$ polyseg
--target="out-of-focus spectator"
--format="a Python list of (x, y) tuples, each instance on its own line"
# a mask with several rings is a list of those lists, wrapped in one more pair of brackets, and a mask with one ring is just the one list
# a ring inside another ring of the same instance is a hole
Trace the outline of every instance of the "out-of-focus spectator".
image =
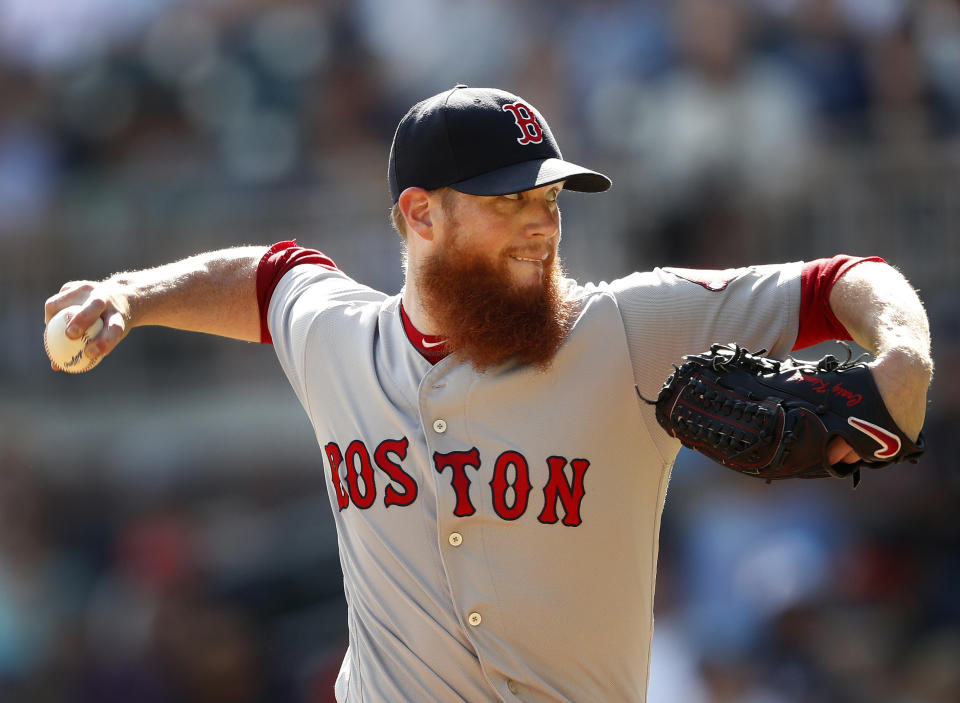
[(52, 540), (47, 522), (54, 517), (48, 510), (42, 485), (30, 472), (19, 456), (8, 447), (0, 447), (0, 698), (7, 700), (43, 700), (70, 683), (60, 678), (62, 664), (73, 654), (66, 648), (74, 642), (70, 636), (71, 625), (77, 618), (84, 594), (84, 570), (61, 552)]
[(799, 189), (813, 148), (811, 115), (805, 95), (787, 74), (773, 63), (749, 55), (749, 18), (739, 3), (685, 0), (677, 4), (675, 32), (683, 59), (679, 67), (638, 98), (637, 113), (630, 140), (643, 164), (639, 167), (656, 173), (662, 198), (684, 204), (705, 191), (743, 189), (757, 197), (776, 197)]
[(815, 152), (813, 114), (806, 94), (792, 76), (775, 62), (751, 53), (753, 30), (750, 17), (740, 3), (687, 0), (676, 4), (673, 19), (680, 62), (674, 70), (638, 89), (624, 132), (611, 132), (611, 139), (625, 144), (634, 160), (631, 172), (647, 196), (642, 206), (654, 212), (656, 223), (652, 242), (638, 241), (638, 249), (652, 244), (660, 259), (675, 265), (733, 266), (747, 256), (745, 210), (763, 203), (773, 206), (797, 195), (806, 186)]
[(960, 7), (950, 0), (929, 0), (914, 5), (917, 47), (923, 64), (923, 73), (937, 100), (941, 121), (939, 127), (949, 135), (956, 135), (960, 124)]
[(0, 63), (0, 238), (36, 225), (45, 215), (54, 197), (59, 177), (57, 146), (49, 130), (44, 105), (45, 96), (38, 80), (28, 71), (4, 67)]
[(508, 0), (463, 0), (453, 3), (436, 0), (410, 0), (401, 4), (385, 0), (362, 0), (357, 3), (357, 23), (368, 46), (383, 59), (384, 89), (404, 104), (434, 94), (436, 85), (451, 86), (457, 83), (487, 85), (506, 73), (525, 53), (531, 33), (527, 25), (517, 20), (517, 12)]
[(817, 126), (821, 139), (858, 138), (865, 133), (870, 100), (864, 47), (846, 23), (836, 0), (811, 0), (807, 2), (790, 3), (790, 8), (771, 29), (771, 34), (764, 49), (795, 76), (810, 97), (818, 119)]
[(872, 90), (872, 129), (878, 139), (893, 143), (905, 143), (913, 145), (929, 140), (933, 133), (933, 112), (927, 104), (927, 89), (916, 44), (905, 30), (897, 30), (884, 35), (876, 39), (869, 54), (870, 81)]

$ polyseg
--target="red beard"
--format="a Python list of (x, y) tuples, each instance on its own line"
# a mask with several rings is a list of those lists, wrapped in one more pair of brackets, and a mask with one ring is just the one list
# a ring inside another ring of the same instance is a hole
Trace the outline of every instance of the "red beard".
[(568, 333), (575, 307), (572, 301), (564, 299), (563, 270), (558, 258), (552, 254), (544, 263), (542, 282), (540, 286), (523, 288), (511, 283), (508, 257), (498, 263), (462, 249), (456, 237), (441, 253), (424, 261), (416, 280), (422, 304), (442, 332), (448, 349), (459, 358), (472, 364), (479, 372), (512, 359), (546, 369)]

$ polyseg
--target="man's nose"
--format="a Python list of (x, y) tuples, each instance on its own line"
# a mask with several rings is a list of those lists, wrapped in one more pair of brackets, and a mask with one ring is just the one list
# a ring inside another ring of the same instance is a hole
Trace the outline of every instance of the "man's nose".
[(528, 236), (550, 238), (556, 236), (559, 232), (560, 214), (554, 203), (547, 201), (532, 202), (529, 207), (530, 212), (528, 214), (529, 220), (526, 224), (526, 232)]

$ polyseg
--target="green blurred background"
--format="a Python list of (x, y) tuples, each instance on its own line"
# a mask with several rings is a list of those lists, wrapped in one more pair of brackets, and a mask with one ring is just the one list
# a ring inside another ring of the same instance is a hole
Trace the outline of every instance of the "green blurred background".
[(355, 278), (393, 293), (400, 288), (399, 241), (387, 224), (386, 157), (395, 124), (411, 103), (460, 82), (501, 87), (524, 96), (546, 114), (566, 156), (612, 176), (615, 188), (604, 196), (563, 195), (564, 254), (569, 272), (581, 280), (606, 280), (659, 265), (723, 267), (852, 253), (884, 255), (919, 288), (932, 318), (936, 371), (926, 432), (930, 447), (921, 464), (868, 475), (855, 493), (842, 481), (768, 485), (747, 480), (684, 451), (675, 470), (664, 514), (650, 703), (957, 703), (960, 699), (960, 481), (949, 441), (960, 415), (956, 385), (960, 344), (960, 3), (953, 0), (320, 0), (0, 0), (0, 315), (5, 351), (0, 376), (0, 701), (15, 703), (329, 701), (346, 638), (342, 581), (318, 447), (270, 348), (155, 328), (139, 330), (93, 372), (74, 377), (51, 372), (42, 351), (43, 301), (65, 282), (156, 265), (214, 248), (292, 238), (324, 251)]

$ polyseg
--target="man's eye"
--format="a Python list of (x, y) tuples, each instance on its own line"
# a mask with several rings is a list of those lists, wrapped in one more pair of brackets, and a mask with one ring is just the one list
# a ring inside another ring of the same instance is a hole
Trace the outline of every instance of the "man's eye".
[(513, 193), (511, 194), (506, 194), (501, 197), (503, 197), (510, 200), (520, 200), (521, 198), (521, 194), (517, 193)]

